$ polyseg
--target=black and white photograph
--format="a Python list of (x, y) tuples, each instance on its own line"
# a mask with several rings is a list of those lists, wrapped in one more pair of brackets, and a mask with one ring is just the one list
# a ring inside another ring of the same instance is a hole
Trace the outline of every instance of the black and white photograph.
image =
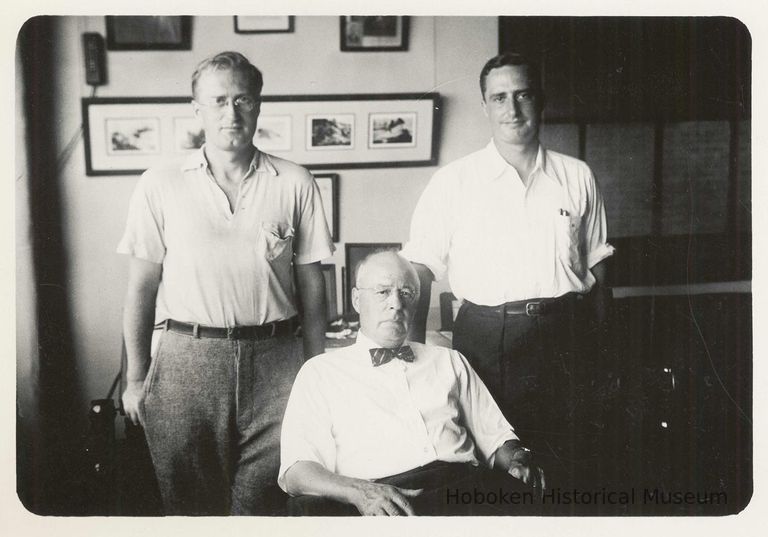
[(254, 138), (254, 145), (260, 149), (269, 152), (290, 151), (292, 146), (292, 119), (290, 115), (265, 115), (261, 114), (258, 119), (256, 131)]
[(199, 121), (195, 118), (184, 117), (174, 118), (174, 129), (175, 147), (176, 151), (184, 153), (192, 150), (199, 149), (205, 143), (205, 133)]
[(159, 118), (133, 118), (127, 119), (115, 118), (107, 120), (105, 126), (106, 135), (108, 139), (107, 146), (109, 155), (132, 153), (137, 154), (155, 154), (159, 152)]
[(350, 149), (354, 149), (355, 131), (355, 116), (351, 114), (324, 114), (320, 115), (311, 115), (306, 118), (307, 150)]
[(743, 526), (763, 517), (760, 414), (764, 411), (759, 276), (761, 210), (763, 126), (758, 118), (768, 22), (728, 5), (702, 0), (698, 7), (631, 12), (532, 11), (418, 15), (392, 7), (379, 16), (252, 9), (213, 15), (162, 16), (173, 31), (118, 14), (36, 15), (20, 23), (14, 49), (12, 174), (15, 253), (13, 286), (15, 391), (9, 439), (15, 460), (10, 517), (54, 535), (53, 524), (184, 524), (219, 531), (236, 520), (266, 534), (292, 533), (296, 522), (317, 533), (349, 532), (353, 517), (417, 516), (397, 523), (397, 533), (451, 535), (680, 533), (754, 534)]
[(416, 128), (417, 122), (415, 113), (406, 113), (392, 114), (389, 113), (385, 114), (371, 114), (369, 117), (369, 147), (373, 148), (382, 147), (411, 147), (415, 145), (416, 139)]
[(340, 18), (341, 51), (364, 52), (403, 51), (408, 50), (409, 23), (409, 16), (345, 16)]
[(191, 46), (191, 16), (127, 16), (106, 16), (106, 41), (108, 50), (189, 50)]

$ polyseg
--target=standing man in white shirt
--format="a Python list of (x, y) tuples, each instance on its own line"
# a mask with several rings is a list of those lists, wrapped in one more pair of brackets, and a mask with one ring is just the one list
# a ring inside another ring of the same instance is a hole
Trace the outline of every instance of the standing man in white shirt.
[(412, 219), (410, 239), (402, 254), (414, 263), (420, 278), (422, 291), (412, 339), (423, 341), (432, 282), (447, 275), (454, 295), (463, 302), (454, 323), (453, 346), (467, 357), (518, 431), (545, 431), (569, 440), (583, 433), (581, 411), (592, 371), (593, 352), (583, 352), (607, 315), (610, 292), (605, 286), (606, 270), (605, 261), (614, 251), (608, 243), (604, 203), (590, 168), (583, 161), (543, 148), (538, 138), (545, 98), (538, 66), (523, 55), (508, 53), (490, 59), (479, 74), (483, 111), (489, 122), (493, 140), (485, 147), (438, 170), (421, 196)]
[[(531, 502), (545, 485), (543, 474), (532, 462), (531, 452), (523, 446), (482, 382), (459, 352), (415, 343), (404, 346), (419, 293), (419, 279), (409, 262), (392, 250), (369, 255), (359, 265), (351, 302), (360, 315), (360, 332), (354, 345), (319, 356), (305, 363), (294, 382), (283, 423), (279, 485), (290, 494), (319, 497), (354, 506), (362, 515), (451, 514), (462, 506), (451, 505), (451, 493), (439, 484), (452, 486), (457, 497), (496, 476), (501, 476), (500, 487), (510, 489), (521, 481), (528, 485)], [(505, 513), (505, 506), (498, 506), (493, 515)], [(323, 511), (302, 514), (329, 514)]]
[(132, 421), (144, 427), (166, 514), (181, 515), (271, 514), (284, 505), (284, 496), (277, 488), (280, 424), (292, 382), (304, 358), (294, 333), (297, 312), (294, 280), (303, 306), (304, 357), (324, 352), (325, 313), (324, 282), (319, 262), (334, 252), (319, 192), (310, 172), (296, 164), (259, 151), (252, 143), (258, 118), (263, 81), (261, 72), (238, 52), (223, 52), (201, 62), (192, 77), (192, 107), (204, 126), (206, 143), (179, 167), (150, 169), (141, 177), (130, 203), (128, 221), (117, 251), (131, 255), (123, 325), (127, 356), (127, 388), (123, 396), (123, 407)]

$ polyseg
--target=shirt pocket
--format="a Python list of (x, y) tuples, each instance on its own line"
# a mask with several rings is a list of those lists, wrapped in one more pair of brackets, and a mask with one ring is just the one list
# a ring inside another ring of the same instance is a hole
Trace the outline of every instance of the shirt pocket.
[(577, 215), (558, 214), (555, 221), (557, 253), (562, 263), (571, 268), (579, 276), (583, 275), (583, 266), (582, 257), (580, 251), (580, 237), (581, 217)]
[(292, 244), (294, 233), (293, 228), (283, 223), (267, 222), (263, 222), (261, 231), (262, 243), (266, 260), (272, 262), (286, 257), (290, 259), (292, 255)]

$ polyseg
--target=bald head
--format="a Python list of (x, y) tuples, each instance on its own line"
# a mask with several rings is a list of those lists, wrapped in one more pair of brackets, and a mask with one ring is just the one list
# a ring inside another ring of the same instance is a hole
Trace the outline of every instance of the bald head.
[(360, 327), (363, 333), (382, 347), (399, 347), (406, 339), (419, 294), (419, 279), (411, 263), (394, 251), (375, 252), (367, 257), (357, 266), (356, 285), (352, 292), (352, 302), (355, 309), (360, 315)]

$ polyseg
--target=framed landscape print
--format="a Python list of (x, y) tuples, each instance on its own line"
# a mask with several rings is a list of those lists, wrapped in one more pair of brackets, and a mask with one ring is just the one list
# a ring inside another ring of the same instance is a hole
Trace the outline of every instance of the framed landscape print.
[(340, 21), (340, 35), (341, 43), (340, 47), (342, 51), (357, 52), (400, 51), (408, 50), (409, 17), (405, 16), (341, 16)]
[(188, 16), (106, 16), (107, 50), (191, 50), (191, 33), (192, 17)]

